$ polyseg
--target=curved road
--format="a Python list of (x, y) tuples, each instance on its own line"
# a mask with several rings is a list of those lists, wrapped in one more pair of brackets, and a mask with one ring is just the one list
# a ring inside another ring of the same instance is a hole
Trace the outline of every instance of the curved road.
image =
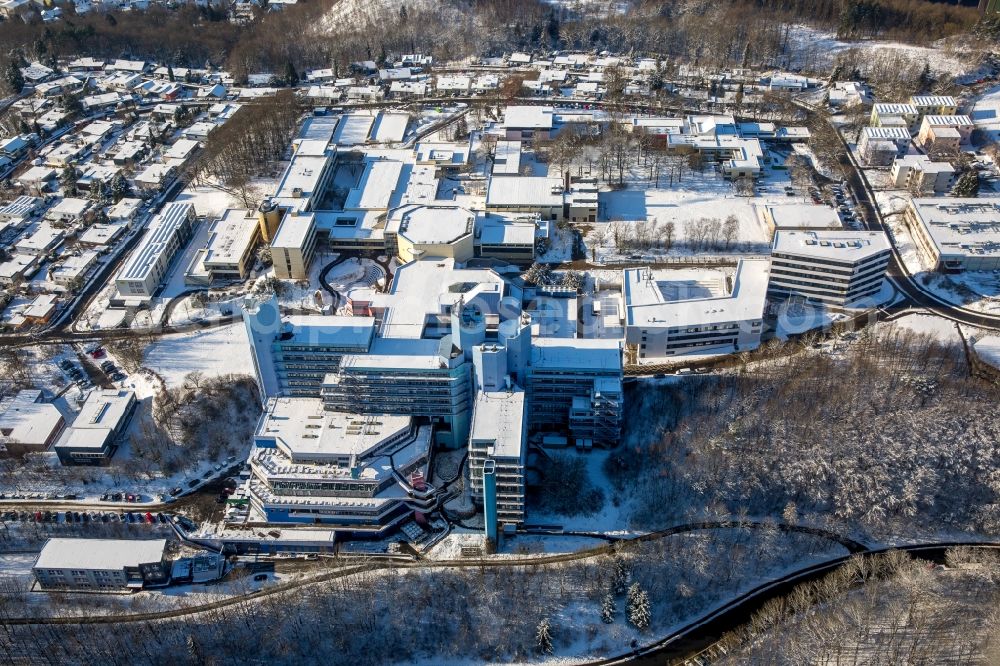
[(910, 303), (927, 310), (934, 314), (958, 323), (987, 329), (1000, 330), (1000, 317), (977, 312), (949, 302), (919, 285), (907, 269), (893, 233), (875, 200), (874, 193), (861, 166), (851, 151), (845, 138), (827, 113), (815, 105), (793, 98), (793, 102), (809, 114), (816, 114), (829, 124), (837, 136), (849, 160), (851, 167), (848, 171), (847, 180), (864, 214), (861, 218), (866, 229), (885, 233), (892, 251), (892, 259), (887, 274), (893, 285), (909, 299)]
[[(209, 603), (184, 608), (122, 616), (89, 615), (84, 617), (45, 617), (7, 618), (2, 621), (12, 624), (92, 624), (147, 621), (194, 615), (240, 603), (247, 600), (269, 596), (351, 575), (363, 571), (397, 568), (498, 568), (547, 565), (577, 561), (605, 555), (613, 551), (611, 544), (564, 554), (542, 555), (512, 559), (484, 559), (430, 560), (401, 557), (383, 557), (361, 566), (349, 566), (305, 579), (269, 586), (244, 595), (237, 595)], [(775, 528), (783, 531), (813, 534), (827, 538), (843, 545), (853, 554), (871, 552), (865, 545), (832, 532), (812, 527), (750, 521), (722, 520), (718, 521), (703, 521), (679, 525), (620, 541), (640, 543), (657, 540), (673, 535), (709, 529)]]

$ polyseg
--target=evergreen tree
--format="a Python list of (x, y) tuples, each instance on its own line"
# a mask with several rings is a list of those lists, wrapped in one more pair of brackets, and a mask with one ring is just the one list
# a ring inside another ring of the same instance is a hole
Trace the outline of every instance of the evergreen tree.
[(605, 624), (610, 624), (614, 622), (616, 611), (614, 596), (609, 593), (604, 598), (602, 603), (601, 618)]
[(71, 196), (75, 196), (77, 192), (76, 180), (77, 176), (76, 168), (71, 165), (67, 165), (63, 170), (60, 179), (65, 192)]
[(925, 61), (924, 67), (921, 72), (918, 81), (921, 90), (925, 90), (929, 87), (933, 80), (930, 68), (929, 63)]
[(980, 186), (979, 177), (977, 171), (970, 169), (960, 176), (953, 189), (952, 194), (959, 197), (977, 197)]
[(90, 189), (90, 195), (92, 200), (99, 202), (103, 201), (105, 194), (105, 187), (103, 181), (99, 180), (94, 180)]
[(402, 4), (399, 11), (399, 16), (401, 21), (406, 21), (408, 17), (408, 13), (405, 4)]
[(284, 79), (285, 84), (293, 87), (297, 85), (299, 81), (299, 76), (295, 68), (293, 63), (289, 60), (286, 64)]
[(553, 11), (550, 15), (546, 28), (546, 32), (553, 46), (559, 45), (560, 37), (560, 33), (561, 29), (559, 20)]
[(640, 587), (638, 583), (633, 583), (628, 592), (628, 596), (627, 609), (629, 622), (642, 631), (650, 625), (651, 614), (648, 594)]
[(16, 60), (12, 59), (8, 61), (4, 76), (5, 82), (13, 94), (19, 94), (22, 90), (24, 86), (24, 79)]
[(130, 188), (128, 182), (122, 174), (118, 172), (111, 180), (109, 184), (109, 193), (113, 201), (116, 203), (130, 194)]
[(168, 81), (173, 82), (175, 81), (175, 75), (172, 66), (168, 65), (167, 70)]
[(551, 654), (553, 651), (550, 622), (548, 618), (543, 618), (537, 627), (536, 634), (536, 643), (538, 650), (544, 654)]
[(614, 562), (613, 578), (613, 582), (612, 586), (614, 594), (621, 594), (625, 592), (628, 578), (628, 568), (626, 562), (620, 558), (616, 558)]

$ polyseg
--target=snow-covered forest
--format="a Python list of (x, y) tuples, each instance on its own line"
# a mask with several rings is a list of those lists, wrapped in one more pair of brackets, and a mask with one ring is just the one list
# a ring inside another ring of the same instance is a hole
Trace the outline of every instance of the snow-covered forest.
[[(619, 498), (632, 501), (634, 527), (656, 529), (700, 516), (744, 514), (827, 525), (836, 530), (859, 530), (875, 537), (971, 530), (983, 535), (1000, 533), (1000, 418), (997, 386), (970, 377), (963, 350), (904, 329), (870, 328), (842, 354), (804, 353), (776, 359), (711, 377), (695, 377), (664, 387), (643, 384), (628, 403), (631, 417), (645, 424), (607, 462)], [(648, 421), (653, 414), (661, 415), (658, 427)]]
[[(541, 660), (548, 651), (538, 642), (544, 620), (553, 654), (597, 655), (626, 653), (633, 638), (646, 643), (679, 621), (702, 614), (718, 602), (778, 571), (797, 567), (801, 562), (845, 555), (844, 547), (819, 537), (764, 528), (701, 531), (623, 547), (618, 551), (560, 564), (520, 566), (510, 559), (503, 565), (373, 571), (305, 586), (263, 598), (243, 598), (234, 606), (169, 620), (132, 622), (116, 625), (14, 625), (0, 621), (0, 662), (41, 661), (48, 663), (160, 664), (168, 654), (170, 664), (231, 664), (233, 655), (244, 655), (252, 663), (339, 664), (433, 663), (483, 663), (488, 661)], [(6, 618), (40, 610), (24, 608), (23, 595), (0, 583), (0, 613)]]
[[(948, 554), (948, 568), (929, 568), (926, 563), (893, 553), (872, 567), (849, 567), (823, 581), (794, 591), (788, 598), (769, 603), (738, 636), (726, 637), (741, 646), (718, 664), (747, 666), (816, 663), (855, 664), (927, 664), (998, 663), (1000, 656), (1000, 562), (995, 555), (958, 550)], [(859, 578), (869, 578), (863, 587), (851, 589)]]

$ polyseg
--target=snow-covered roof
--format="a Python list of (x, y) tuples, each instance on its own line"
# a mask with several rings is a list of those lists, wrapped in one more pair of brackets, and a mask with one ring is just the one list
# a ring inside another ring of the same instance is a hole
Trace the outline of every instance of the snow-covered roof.
[(525, 453), (525, 394), (523, 390), (516, 389), (509, 391), (479, 391), (476, 396), (471, 427), (470, 441), (474, 443), (492, 442), (488, 455), (492, 458), (512, 459), (523, 460)]
[(625, 269), (624, 274), (623, 294), (626, 308), (626, 323), (631, 326), (648, 326), (663, 328), (728, 323), (762, 319), (769, 276), (770, 262), (766, 259), (742, 259), (737, 266), (736, 272), (732, 279), (732, 287), (728, 294), (674, 300), (666, 293), (658, 277), (662, 277), (660, 273), (649, 268)]
[(52, 538), (46, 542), (34, 565), (33, 569), (67, 569), (120, 571), (126, 568), (136, 568), (141, 564), (157, 563), (162, 561), (166, 544), (166, 539), (141, 540), (133, 539), (102, 539)]
[(772, 252), (850, 263), (856, 263), (878, 254), (889, 252), (890, 246), (885, 234), (879, 231), (830, 230), (812, 230), (806, 231), (780, 230), (775, 233)]

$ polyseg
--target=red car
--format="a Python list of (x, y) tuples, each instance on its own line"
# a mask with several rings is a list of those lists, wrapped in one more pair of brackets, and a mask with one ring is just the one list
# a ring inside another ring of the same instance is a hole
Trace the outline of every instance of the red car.
[(147, 522), (147, 523), (151, 523), (155, 522), (155, 520), (150, 512), (145, 513), (145, 518)]
[(92, 358), (97, 359), (103, 358), (107, 355), (103, 348), (98, 348), (94, 350), (90, 354)]

